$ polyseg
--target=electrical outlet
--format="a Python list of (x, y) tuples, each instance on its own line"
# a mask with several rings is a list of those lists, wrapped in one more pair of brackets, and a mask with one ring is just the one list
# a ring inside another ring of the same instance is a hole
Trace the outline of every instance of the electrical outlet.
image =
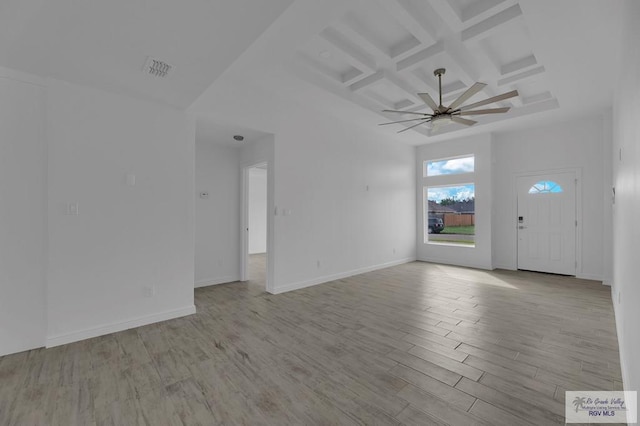
[(317, 268), (320, 268), (321, 267), (321, 263), (320, 260), (317, 260)]

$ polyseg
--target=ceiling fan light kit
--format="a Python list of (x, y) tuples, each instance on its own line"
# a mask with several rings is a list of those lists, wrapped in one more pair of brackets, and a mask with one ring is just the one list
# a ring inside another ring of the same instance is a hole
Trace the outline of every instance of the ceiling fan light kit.
[(518, 96), (517, 90), (498, 95), (466, 106), (461, 105), (485, 87), (485, 83), (476, 82), (447, 107), (443, 106), (442, 101), (442, 77), (447, 70), (443, 68), (439, 68), (434, 71), (434, 76), (438, 77), (439, 89), (439, 103), (438, 105), (428, 93), (418, 93), (419, 97), (433, 110), (433, 114), (423, 113), (410, 111), (388, 110), (383, 110), (383, 112), (415, 115), (421, 116), (416, 118), (385, 123), (380, 124), (385, 125), (417, 121), (417, 123), (403, 129), (398, 132), (399, 133), (406, 131), (423, 124), (427, 124), (432, 129), (432, 133), (447, 125), (454, 123), (471, 126), (477, 123), (477, 121), (467, 119), (460, 116), (484, 115), (488, 114), (505, 113), (510, 110), (510, 107), (494, 108), (479, 110), (469, 110), (473, 108), (501, 101)]

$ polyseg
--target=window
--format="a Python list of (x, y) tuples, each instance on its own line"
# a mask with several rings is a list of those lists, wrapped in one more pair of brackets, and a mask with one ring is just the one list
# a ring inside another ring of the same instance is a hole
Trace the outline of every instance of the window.
[(425, 183), (423, 197), (424, 242), (431, 244), (461, 245), (467, 247), (475, 247), (475, 155), (469, 154), (453, 157), (428, 160), (423, 162), (423, 175)]
[(424, 209), (425, 213), (425, 242), (453, 244), (468, 246), (475, 246), (475, 186), (472, 182), (464, 185), (426, 187), (424, 196), (425, 204)]
[(453, 175), (457, 174), (470, 173), (474, 172), (474, 162), (475, 158), (472, 154), (471, 156), (460, 157), (448, 159), (429, 161), (424, 161), (424, 176), (428, 177), (444, 175)]
[(555, 182), (551, 181), (539, 181), (530, 188), (528, 192), (530, 194), (538, 194), (559, 193), (564, 192), (561, 186)]

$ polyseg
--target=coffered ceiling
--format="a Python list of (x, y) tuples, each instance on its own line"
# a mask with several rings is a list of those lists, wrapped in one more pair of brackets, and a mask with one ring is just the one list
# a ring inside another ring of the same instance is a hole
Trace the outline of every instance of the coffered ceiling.
[[(558, 108), (559, 103), (549, 85), (545, 64), (537, 57), (522, 9), (516, 0), (451, 0), (447, 1), (401, 0), (377, 0), (357, 3), (341, 17), (318, 33), (294, 55), (297, 65), (305, 71), (298, 74), (319, 86), (347, 96), (343, 97), (375, 112), (387, 109), (427, 112), (432, 112), (416, 94), (420, 92), (429, 92), (435, 100), (438, 95), (438, 81), (432, 72), (437, 68), (447, 68), (443, 79), (443, 104), (448, 105), (478, 80), (487, 84), (484, 90), (474, 96), (468, 103), (517, 89), (521, 96), (494, 105), (513, 107), (509, 113), (478, 118), (476, 126)], [(438, 131), (445, 133), (467, 128), (457, 123)], [(414, 130), (429, 137), (432, 131), (420, 125)], [(398, 115), (390, 114), (385, 118), (392, 120), (400, 119)], [(396, 130), (404, 129), (399, 123)]]
[[(618, 29), (620, 0), (296, 0), (190, 108), (195, 112), (249, 125), (275, 134), (292, 124), (287, 109), (299, 109), (309, 113), (319, 112), (332, 115), (352, 125), (375, 130), (400, 143), (418, 145), (482, 133), (507, 131), (600, 114), (611, 107), (613, 89), (618, 72), (620, 35)], [(437, 83), (432, 70), (441, 67), (448, 68), (444, 77), (445, 105), (476, 81), (487, 83), (487, 87), (467, 102), (472, 102), (516, 89), (521, 95), (503, 103), (486, 107), (513, 106), (507, 114), (477, 117), (478, 124), (465, 128), (452, 124), (433, 136), (424, 125), (397, 135), (403, 125), (377, 126), (402, 116), (384, 116), (382, 109), (398, 109), (429, 112), (416, 93), (427, 92), (437, 98)]]

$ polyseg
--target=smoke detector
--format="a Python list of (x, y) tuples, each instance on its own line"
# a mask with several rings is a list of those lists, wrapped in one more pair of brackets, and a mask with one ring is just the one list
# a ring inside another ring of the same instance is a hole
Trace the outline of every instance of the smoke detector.
[(168, 63), (158, 59), (152, 57), (148, 57), (144, 65), (143, 71), (146, 73), (156, 77), (165, 78), (169, 77), (174, 70), (174, 66)]

